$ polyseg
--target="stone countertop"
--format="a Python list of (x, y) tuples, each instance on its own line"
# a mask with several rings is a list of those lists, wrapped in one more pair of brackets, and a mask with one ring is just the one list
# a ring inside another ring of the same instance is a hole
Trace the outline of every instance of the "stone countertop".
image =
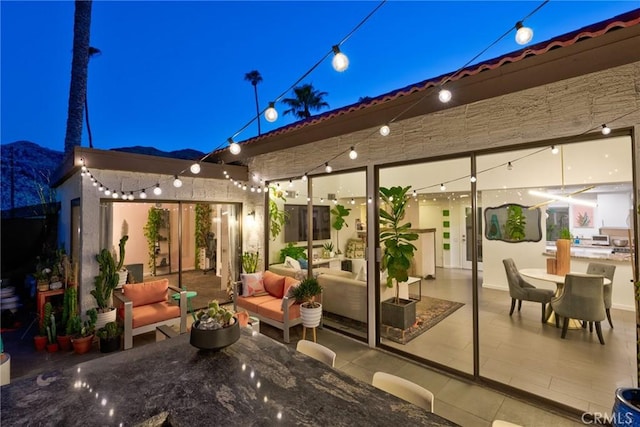
[(1, 408), (0, 421), (3, 425), (83, 425), (162, 425), (147, 422), (152, 418), (164, 420), (168, 416), (172, 426), (196, 426), (224, 424), (233, 426), (302, 425), (332, 426), (377, 425), (401, 425), (455, 426), (456, 424), (377, 389), (370, 385), (312, 359), (248, 328), (244, 328), (239, 341), (219, 352), (203, 352), (189, 344), (189, 334), (106, 356), (60, 371), (53, 371), (34, 378), (24, 378), (0, 389)]
[[(571, 246), (571, 259), (583, 259), (590, 260), (594, 259), (625, 262), (629, 262), (631, 258), (631, 253), (612, 253), (612, 248), (600, 247), (575, 247)], [(550, 257), (556, 257), (556, 247), (551, 248), (547, 247), (543, 255)]]

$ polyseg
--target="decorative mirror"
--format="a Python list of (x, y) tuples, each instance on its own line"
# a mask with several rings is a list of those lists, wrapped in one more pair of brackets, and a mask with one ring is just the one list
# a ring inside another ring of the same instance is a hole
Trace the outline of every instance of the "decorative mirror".
[(487, 208), (485, 210), (485, 237), (489, 240), (500, 240), (511, 243), (524, 242), (537, 242), (542, 239), (541, 224), (541, 208), (529, 209), (529, 207), (518, 204), (505, 204), (500, 206)]

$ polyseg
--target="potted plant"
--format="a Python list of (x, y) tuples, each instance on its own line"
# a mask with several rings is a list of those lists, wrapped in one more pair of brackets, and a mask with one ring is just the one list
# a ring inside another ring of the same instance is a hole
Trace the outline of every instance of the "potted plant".
[(414, 300), (399, 299), (399, 283), (406, 282), (416, 248), (411, 242), (419, 238), (418, 234), (411, 231), (411, 222), (403, 222), (406, 212), (406, 207), (409, 200), (407, 193), (411, 187), (394, 186), (390, 188), (381, 187), (379, 191), (383, 206), (379, 210), (379, 220), (381, 229), (380, 236), (380, 242), (382, 249), (381, 269), (387, 271), (386, 286), (390, 288), (396, 287), (396, 296), (381, 303), (381, 318), (383, 324), (405, 330), (416, 322), (416, 308)]
[(300, 310), (302, 321), (304, 327), (313, 328), (317, 327), (320, 323), (322, 316), (322, 305), (318, 302), (315, 301), (315, 297), (322, 293), (322, 289), (316, 278), (305, 278), (299, 285), (292, 288), (292, 295), (295, 300), (300, 303)]
[(191, 329), (190, 340), (190, 344), (202, 350), (218, 350), (228, 346), (236, 342), (240, 336), (240, 323), (234, 316), (233, 312), (219, 305), (218, 300), (211, 300), (207, 308), (199, 311), (196, 315), (196, 321)]
[(115, 309), (112, 305), (112, 294), (118, 285), (120, 279), (119, 272), (123, 265), (125, 254), (125, 245), (128, 239), (128, 235), (124, 235), (120, 240), (119, 245), (119, 261), (116, 261), (113, 254), (105, 248), (96, 256), (99, 266), (99, 275), (95, 277), (94, 282), (95, 287), (90, 293), (95, 298), (98, 308), (98, 320), (97, 327), (102, 327), (108, 322), (116, 320), (116, 313)]
[(102, 327), (97, 330), (96, 335), (98, 336), (100, 345), (100, 351), (103, 353), (107, 353), (115, 351), (120, 348), (120, 338), (122, 334), (122, 326), (115, 322), (108, 322)]
[(68, 351), (71, 349), (71, 333), (68, 332), (70, 328), (70, 320), (77, 315), (78, 310), (77, 305), (77, 288), (73, 287), (69, 287), (65, 290), (63, 302), (63, 309), (61, 321), (59, 330), (63, 333), (57, 335), (57, 341), (61, 350)]
[(45, 318), (47, 337), (47, 348), (46, 346), (48, 352), (57, 352), (59, 348), (58, 344), (56, 340), (57, 331), (55, 319), (55, 316), (52, 312), (52, 306), (50, 302), (45, 303)]
[(522, 241), (525, 237), (526, 218), (522, 210), (522, 206), (512, 204), (507, 207), (507, 219), (505, 224), (506, 234), (508, 239), (512, 241)]
[(335, 255), (333, 242), (329, 241), (330, 242), (326, 242), (323, 246), (323, 258), (331, 258)]
[(242, 253), (242, 267), (245, 273), (255, 273), (257, 269), (259, 260), (259, 255), (258, 251), (254, 252), (247, 252)]
[[(208, 244), (208, 240), (207, 236), (210, 231), (211, 218), (212, 210), (211, 205), (203, 203), (197, 203), (195, 207), (195, 239), (196, 253), (197, 255), (195, 268), (206, 270), (207, 268), (205, 260)], [(209, 266), (210, 269), (213, 266)]]
[(336, 254), (341, 254), (339, 242), (339, 231), (344, 227), (348, 227), (348, 223), (345, 221), (345, 217), (349, 216), (351, 208), (345, 208), (342, 204), (337, 204), (334, 208), (330, 210), (330, 214), (334, 215), (334, 219), (332, 223), (332, 227), (336, 230), (337, 246)]
[(297, 260), (302, 259), (307, 259), (307, 255), (305, 253), (306, 248), (301, 246), (295, 246), (293, 242), (289, 242), (286, 247), (285, 247), (280, 250), (280, 263), (284, 262), (287, 256)]
[(570, 272), (570, 268), (571, 254), (570, 256), (572, 237), (570, 231), (567, 227), (563, 227), (560, 232), (560, 238), (556, 242), (556, 274), (562, 276), (563, 276)]
[(95, 333), (95, 328), (97, 317), (97, 310), (93, 308), (86, 311), (87, 319), (83, 323), (81, 320), (79, 315), (75, 315), (72, 319), (70, 329), (73, 334), (72, 343), (75, 353), (79, 354), (83, 354), (87, 352), (91, 349), (92, 344)]

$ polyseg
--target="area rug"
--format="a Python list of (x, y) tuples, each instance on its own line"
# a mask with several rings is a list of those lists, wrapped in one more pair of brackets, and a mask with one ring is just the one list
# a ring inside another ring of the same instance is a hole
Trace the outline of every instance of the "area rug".
[[(464, 305), (463, 303), (435, 298), (434, 297), (422, 296), (422, 300), (417, 302), (416, 307), (416, 321), (412, 326), (405, 330), (391, 327), (385, 325), (381, 325), (381, 337), (404, 345), (436, 325)], [(366, 324), (352, 319), (337, 315), (332, 313), (324, 312), (324, 318), (338, 324), (342, 327), (354, 329), (359, 332), (366, 332)]]

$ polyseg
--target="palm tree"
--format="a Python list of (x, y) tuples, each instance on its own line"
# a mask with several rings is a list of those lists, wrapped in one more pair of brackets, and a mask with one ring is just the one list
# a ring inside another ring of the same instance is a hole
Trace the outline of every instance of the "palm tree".
[(70, 89), (68, 105), (68, 112), (66, 133), (65, 138), (65, 154), (71, 153), (75, 146), (80, 146), (81, 142), (83, 119), (83, 112), (86, 96), (87, 80), (89, 56), (89, 47), (92, 0), (75, 0), (73, 48)]
[[(89, 142), (89, 148), (93, 148), (92, 134), (90, 124), (89, 118), (88, 99), (88, 89), (86, 89), (84, 106), (85, 112), (85, 118), (87, 126), (87, 131)], [(89, 46), (89, 58), (90, 60), (93, 56), (100, 55), (101, 51), (99, 49)]]
[(325, 107), (329, 107), (329, 104), (323, 100), (323, 97), (327, 96), (328, 92), (321, 92), (313, 88), (312, 84), (304, 84), (301, 86), (293, 88), (295, 98), (286, 98), (281, 101), (291, 108), (283, 112), (285, 115), (290, 113), (301, 119), (305, 119), (311, 117), (311, 110), (319, 110)]
[(250, 72), (245, 74), (244, 80), (250, 82), (254, 88), (255, 99), (258, 128), (258, 135), (261, 134), (259, 105), (257, 87), (258, 83), (262, 82), (262, 78), (258, 70), (253, 70)]

